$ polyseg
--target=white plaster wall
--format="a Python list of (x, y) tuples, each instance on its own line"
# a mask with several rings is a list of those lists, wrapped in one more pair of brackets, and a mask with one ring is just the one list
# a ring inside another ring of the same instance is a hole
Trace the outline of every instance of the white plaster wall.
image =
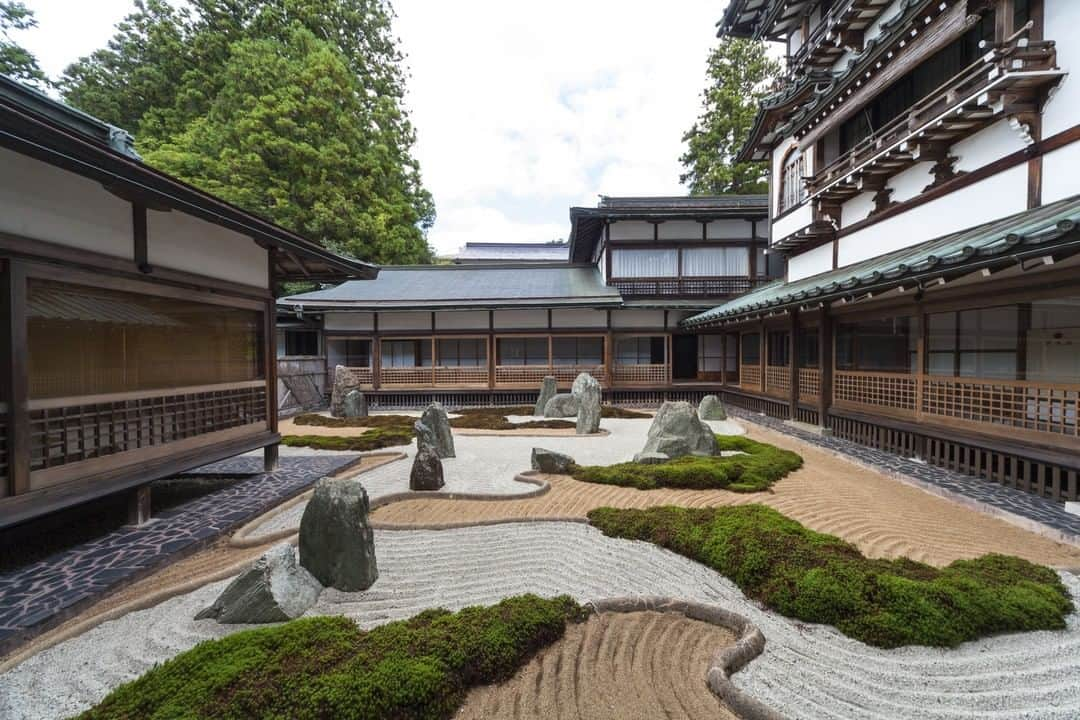
[(437, 330), (484, 329), (489, 328), (489, 313), (485, 310), (477, 311), (439, 311), (435, 313), (435, 326)]
[(547, 309), (529, 309), (525, 310), (494, 310), (494, 324), (496, 329), (523, 329), (546, 328), (548, 323)]
[(829, 242), (818, 247), (788, 258), (788, 278), (789, 282), (812, 276), (832, 270), (833, 243)]
[(664, 326), (664, 310), (613, 310), (612, 315), (612, 327), (617, 328), (651, 328)]
[(660, 240), (700, 240), (702, 237), (702, 224), (695, 221), (669, 221), (658, 224), (658, 235)]
[(667, 327), (670, 329), (677, 329), (680, 321), (698, 313), (691, 311), (668, 311), (668, 318)]
[(1027, 191), (1027, 165), (1022, 164), (966, 188), (959, 190), (839, 239), (838, 266), (844, 266), (1016, 213), (1026, 209)]
[(1044, 156), (1043, 161), (1043, 179), (1042, 200), (1044, 204), (1075, 195), (1080, 193), (1080, 142), (1070, 144)]
[[(746, 220), (734, 219), (714, 220), (707, 224), (706, 233), (707, 239), (748, 239), (752, 238), (753, 223)], [(763, 234), (765, 230), (764, 226), (765, 222), (763, 220), (758, 222), (758, 234)]]
[(934, 163), (919, 163), (892, 177), (887, 185), (894, 190), (889, 199), (893, 202), (903, 202), (911, 199), (921, 194), (925, 188), (933, 179), (930, 170)]
[(420, 330), (430, 332), (432, 326), (431, 321), (431, 313), (422, 311), (381, 311), (379, 315), (379, 331)]
[(955, 169), (959, 171), (973, 171), (1003, 157), (1025, 148), (1020, 135), (1009, 127), (1008, 121), (1003, 119), (967, 138), (957, 143), (951, 148), (950, 153), (958, 158)]
[(874, 193), (866, 192), (856, 196), (845, 203), (841, 207), (841, 225), (846, 226), (851, 225), (867, 218), (874, 207), (873, 197)]
[(796, 231), (805, 227), (811, 223), (813, 218), (811, 204), (805, 202), (803, 205), (783, 217), (773, 220), (771, 226), (770, 237), (773, 242), (788, 236)]
[(268, 287), (268, 252), (259, 246), (249, 237), (177, 211), (169, 212), (148, 211), (148, 259), (152, 266), (169, 268), (262, 288)]
[(578, 308), (576, 309), (552, 309), (552, 328), (601, 328), (606, 327), (606, 310)]
[(610, 240), (652, 240), (654, 236), (654, 227), (652, 223), (641, 221), (618, 221), (613, 223), (609, 226)]
[(0, 231), (112, 256), (133, 259), (134, 253), (131, 204), (105, 191), (100, 184), (12, 151), (0, 149)]
[(374, 313), (368, 312), (343, 312), (341, 313), (324, 313), (324, 329), (331, 331), (374, 331)]
[(1043, 115), (1043, 137), (1048, 137), (1068, 129), (1077, 124), (1080, 112), (1080, 46), (1073, 34), (1080, 25), (1080, 3), (1076, 0), (1044, 0), (1044, 38), (1056, 40), (1057, 62), (1060, 68), (1069, 72), (1062, 80), (1050, 101), (1046, 104)]

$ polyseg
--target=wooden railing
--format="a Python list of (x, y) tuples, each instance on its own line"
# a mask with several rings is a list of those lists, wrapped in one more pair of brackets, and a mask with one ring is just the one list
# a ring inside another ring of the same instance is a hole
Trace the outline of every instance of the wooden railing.
[(380, 387), (486, 387), (488, 382), (488, 370), (486, 365), (480, 366), (446, 366), (424, 367), (383, 367), (380, 371)]
[[(373, 371), (371, 367), (347, 367), (349, 373), (356, 384), (361, 387), (371, 387), (373, 384)], [(333, 368), (331, 368), (330, 375), (330, 381), (329, 386), (332, 387), (333, 383)]]
[(612, 370), (613, 383), (620, 384), (667, 385), (667, 364), (661, 364), (621, 365), (616, 363)]
[(766, 382), (765, 390), (769, 394), (783, 397), (791, 393), (791, 368), (788, 366), (777, 366), (767, 365), (765, 374)]
[(759, 365), (756, 364), (752, 365), (742, 365), (740, 369), (740, 386), (745, 389), (753, 391), (760, 391), (761, 387), (761, 369)]
[(434, 385), (439, 386), (452, 386), (463, 387), (474, 386), (478, 387), (482, 386), (486, 387), (488, 383), (488, 369), (486, 365), (480, 366), (435, 366), (434, 371)]
[(819, 399), (821, 391), (821, 374), (819, 368), (799, 368), (798, 372), (799, 382), (799, 397), (802, 401), (813, 402)]
[(625, 297), (645, 296), (650, 297), (667, 297), (700, 296), (717, 297), (742, 294), (760, 285), (771, 281), (771, 278), (754, 278), (746, 276), (728, 276), (696, 277), (683, 277), (651, 278), (612, 278), (608, 284), (616, 288)]
[(536, 365), (519, 366), (507, 365), (495, 367), (495, 386), (500, 387), (538, 387), (545, 377), (549, 375), (554, 376), (560, 384), (569, 384), (582, 372), (588, 373), (602, 383), (605, 383), (605, 369), (603, 365), (587, 366), (566, 366), (558, 365), (554, 366)]
[(917, 405), (917, 376), (912, 374), (876, 372), (848, 371), (836, 371), (834, 375), (833, 396), (835, 403), (859, 406), (865, 410), (879, 412), (885, 411), (893, 414), (914, 415)]
[(1080, 437), (1078, 418), (1080, 411), (1080, 385), (1051, 384), (1027, 381), (1012, 381), (945, 377), (929, 375), (923, 379), (922, 411), (925, 415), (946, 418), (967, 423), (977, 423), (1074, 437)]
[(169, 391), (149, 391), (31, 401), (29, 407), (30, 470), (35, 471), (127, 451), (155, 446), (255, 423), (265, 423), (267, 419), (266, 389), (264, 380), (196, 388), (180, 388)]

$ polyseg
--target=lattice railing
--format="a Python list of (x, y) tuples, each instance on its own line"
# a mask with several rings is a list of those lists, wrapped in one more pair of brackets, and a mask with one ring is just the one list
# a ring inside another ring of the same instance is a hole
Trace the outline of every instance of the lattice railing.
[(799, 382), (799, 395), (800, 399), (808, 401), (815, 401), (819, 399), (821, 391), (821, 376), (819, 368), (799, 368), (798, 372)]
[(481, 366), (438, 366), (434, 368), (434, 381), (436, 386), (487, 386), (489, 377), (487, 365)]
[(434, 386), (434, 380), (433, 367), (381, 367), (380, 372), (380, 387), (404, 386)]
[(569, 384), (582, 372), (588, 373), (603, 384), (605, 370), (603, 365), (587, 366), (546, 366), (530, 365), (528, 366), (495, 366), (495, 382), (497, 386), (539, 386), (545, 376), (551, 375), (555, 377), (560, 384)]
[(411, 368), (385, 367), (380, 370), (380, 387), (447, 387), (488, 386), (488, 372), (487, 365), (482, 366), (444, 366)]
[(834, 401), (867, 406), (874, 409), (887, 408), (905, 413), (914, 413), (916, 408), (917, 376), (909, 374), (874, 372), (837, 371), (834, 376)]
[(740, 368), (740, 386), (745, 389), (755, 391), (760, 391), (762, 375), (760, 366), (743, 364)]
[(659, 364), (621, 365), (617, 363), (612, 369), (613, 382), (624, 384), (634, 384), (663, 385), (667, 383), (667, 364)]
[(766, 367), (766, 392), (773, 395), (785, 396), (790, 393), (791, 387), (791, 369), (787, 366), (772, 366), (770, 365)]
[(112, 396), (83, 404), (76, 397), (31, 402), (29, 412), (30, 470), (39, 470), (121, 452), (154, 446), (255, 423), (266, 423), (267, 415), (265, 382), (253, 382), (195, 392), (155, 395), (143, 392)]
[(972, 422), (983, 423), (1076, 437), (1080, 435), (1078, 416), (1080, 409), (1080, 385), (1054, 385), (1032, 382), (987, 380), (926, 376), (923, 390), (922, 411), (926, 414)]
[(612, 278), (608, 284), (618, 289), (624, 297), (645, 296), (669, 296), (673, 297), (686, 296), (701, 296), (718, 297), (742, 294), (765, 282), (769, 282), (769, 278), (753, 278), (746, 276), (726, 276), (704, 277), (687, 276), (683, 277), (653, 278)]
[[(366, 386), (370, 387), (373, 383), (373, 370), (369, 367), (348, 367), (347, 369), (352, 378), (353, 382), (358, 386)], [(331, 372), (331, 387), (332, 385), (332, 370)]]

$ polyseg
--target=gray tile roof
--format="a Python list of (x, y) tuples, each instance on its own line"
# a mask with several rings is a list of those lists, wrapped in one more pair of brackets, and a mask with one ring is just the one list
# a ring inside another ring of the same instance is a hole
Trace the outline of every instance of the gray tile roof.
[(695, 327), (789, 306), (890, 289), (907, 282), (913, 287), (916, 281), (967, 273), (979, 268), (1014, 263), (1029, 255), (1043, 255), (1059, 246), (1067, 253), (1077, 253), (1077, 227), (1080, 222), (1080, 194), (1053, 203), (824, 273), (790, 282), (779, 281), (765, 285), (721, 305), (682, 321), (683, 327)]
[(523, 243), (501, 242), (467, 242), (465, 248), (456, 255), (455, 262), (476, 262), (480, 261), (493, 262), (559, 262), (566, 263), (568, 259), (568, 243)]
[(280, 299), (279, 304), (287, 307), (301, 305), (306, 308), (347, 309), (416, 309), (468, 307), (563, 306), (617, 306), (622, 298), (616, 289), (605, 285), (597, 268), (590, 265), (573, 265), (541, 266), (525, 264), (485, 265), (450, 265), (383, 267), (375, 280), (346, 282), (338, 286)]

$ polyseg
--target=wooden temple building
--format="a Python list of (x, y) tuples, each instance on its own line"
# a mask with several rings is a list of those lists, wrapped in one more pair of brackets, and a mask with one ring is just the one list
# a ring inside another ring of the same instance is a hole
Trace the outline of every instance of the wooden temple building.
[[(281, 280), (314, 278), (326, 282), (375, 277), (378, 268), (339, 257), (307, 240), (155, 170), (139, 160), (128, 134), (0, 75), (0, 528), (102, 496), (146, 486), (149, 481), (246, 451), (265, 447), (268, 463), (273, 464), (278, 440), (274, 350), (275, 288)], [(132, 493), (135, 520), (148, 514), (148, 492)]]

